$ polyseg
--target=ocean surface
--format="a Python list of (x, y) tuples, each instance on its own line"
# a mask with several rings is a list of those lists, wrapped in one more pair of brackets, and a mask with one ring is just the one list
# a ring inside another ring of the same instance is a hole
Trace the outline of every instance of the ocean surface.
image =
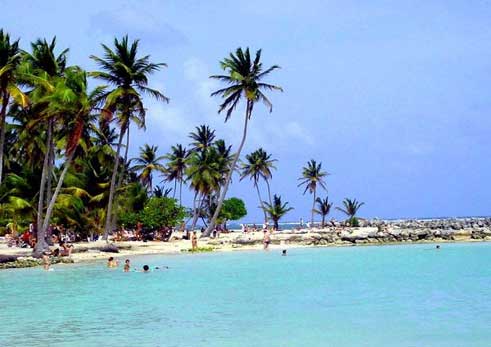
[(0, 347), (76, 346), (201, 347), (211, 346), (264, 347), (279, 346), (390, 347), (491, 347), (491, 244), (474, 244), (443, 244), (439, 251), (432, 244), (418, 245), (301, 249), (290, 249), (286, 257), (281, 256), (279, 250), (164, 256), (142, 256), (133, 258), (133, 267), (169, 265), (168, 270), (156, 270), (150, 273), (123, 273), (121, 269), (109, 270), (100, 262), (88, 264), (54, 266), (54, 271), (46, 272), (39, 268), (0, 271)]

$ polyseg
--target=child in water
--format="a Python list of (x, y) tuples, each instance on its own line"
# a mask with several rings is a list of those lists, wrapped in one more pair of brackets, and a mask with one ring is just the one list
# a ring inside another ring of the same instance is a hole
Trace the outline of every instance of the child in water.
[(111, 257), (108, 259), (107, 266), (109, 268), (114, 268), (118, 267), (118, 261), (113, 258), (115, 257)]
[(131, 260), (127, 259), (126, 258), (124, 268), (124, 272), (130, 272), (130, 261)]

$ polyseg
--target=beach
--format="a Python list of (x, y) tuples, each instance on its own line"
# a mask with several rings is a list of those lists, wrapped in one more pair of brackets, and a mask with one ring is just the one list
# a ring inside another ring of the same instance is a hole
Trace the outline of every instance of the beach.
[[(371, 223), (367, 223), (369, 226), (355, 228), (339, 227), (296, 229), (272, 232), (270, 250), (277, 250), (302, 247), (338, 247), (372, 245), (459, 242), (480, 242), (491, 241), (491, 223), (489, 219), (482, 219), (471, 219), (460, 221), (451, 220), (423, 221), (399, 221), (375, 226)], [(108, 242), (117, 247), (117, 253), (102, 251), (109, 244), (105, 241), (75, 243), (70, 260), (76, 263), (106, 259), (110, 256), (126, 258), (138, 255), (173, 254), (187, 253), (191, 251), (191, 240), (182, 240), (183, 234), (179, 232), (174, 232), (169, 242), (151, 241), (144, 241)], [(199, 251), (204, 252), (228, 252), (244, 250), (263, 250), (263, 232), (259, 231), (244, 233), (236, 230), (228, 233), (221, 233), (218, 238), (200, 237), (198, 241)], [(0, 254), (24, 257), (30, 257), (32, 249), (24, 248), (10, 248), (4, 243), (0, 242)]]

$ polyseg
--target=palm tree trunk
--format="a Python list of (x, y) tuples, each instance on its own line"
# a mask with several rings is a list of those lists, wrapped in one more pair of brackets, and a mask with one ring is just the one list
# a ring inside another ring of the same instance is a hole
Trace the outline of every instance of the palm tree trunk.
[(75, 149), (68, 157), (65, 162), (63, 170), (58, 180), (58, 182), (52, 197), (49, 203), (42, 227), (43, 232), (44, 232), (48, 229), (51, 216), (58, 196), (60, 192), (66, 175), (73, 159), (75, 153)]
[(326, 215), (324, 214), (322, 214), (322, 223), (321, 227), (324, 228), (325, 224), (325, 219)]
[(316, 195), (316, 189), (314, 189), (313, 194), (313, 202), (311, 214), (311, 227), (314, 227), (314, 213), (315, 209)]
[(257, 182), (254, 183), (254, 184), (256, 188), (260, 204), (262, 210), (264, 214), (264, 220), (266, 224), (268, 221), (266, 210), (264, 206), (264, 204), (261, 197), (259, 188)]
[[(199, 213), (198, 214), (199, 208), (198, 206), (197, 208), (197, 202), (198, 192), (196, 192), (195, 195), (193, 205), (194, 212), (193, 216), (193, 220), (191, 226), (191, 232), (195, 230), (194, 229), (196, 225), (198, 219)], [(201, 206), (201, 203), (200, 204)]]
[(53, 171), (55, 163), (54, 162), (54, 141), (52, 141), (49, 150), (49, 164), (47, 174), (47, 178), (46, 199), (46, 206), (48, 205), (51, 199), (52, 195), (52, 181), (54, 177), (54, 173)]
[(269, 181), (268, 179), (265, 179), (267, 186), (269, 201), (270, 205), (272, 205), (272, 201), (270, 188)]
[(9, 98), (9, 94), (5, 91), (3, 91), (0, 95), (1, 97), (2, 95), (2, 107), (0, 113), (0, 185), (3, 181), (3, 168), (4, 152), (4, 148), (6, 129), (6, 112), (8, 104)]
[[(126, 144), (124, 160), (118, 179), (115, 190), (116, 191), (121, 187), (123, 178), (128, 156), (129, 143), (130, 135), (130, 125), (128, 125), (128, 127), (126, 131)], [(117, 216), (116, 214), (112, 214), (111, 219), (112, 217), (111, 226), (111, 230), (114, 230), (116, 226), (117, 222)]]
[(182, 205), (182, 182), (183, 184), (182, 179), (180, 179), (179, 188), (179, 204), (181, 208)]
[(108, 236), (112, 225), (111, 221), (112, 219), (112, 212), (113, 202), (116, 185), (116, 179), (118, 172), (119, 163), (121, 146), (122, 146), (122, 140), (124, 136), (126, 129), (122, 129), (119, 138), (118, 142), (117, 149), (115, 156), (113, 171), (111, 180), (109, 196), (107, 209), (106, 214), (106, 219), (104, 232), (103, 239), (108, 240)]
[(51, 118), (48, 122), (48, 127), (46, 145), (46, 149), (47, 151), (45, 155), (41, 177), (37, 214), (37, 221), (36, 225), (37, 231), (37, 242), (35, 248), (35, 252), (40, 254), (46, 247), (45, 237), (44, 233), (42, 229), (44, 204), (45, 200), (44, 196), (46, 187), (46, 181), (49, 168), (49, 153), (52, 141), (53, 120)]
[(173, 198), (175, 199), (177, 188), (177, 179), (174, 179), (174, 183)]
[(248, 121), (251, 115), (252, 110), (252, 106), (251, 101), (248, 100), (247, 102), (244, 122), (243, 135), (239, 146), (232, 163), (229, 171), (227, 174), (226, 180), (220, 195), (217, 206), (214, 213), (209, 225), (205, 231), (204, 236), (209, 236), (214, 228), (225, 198), (227, 193), (233, 172), (236, 166), (246, 139), (247, 133)]

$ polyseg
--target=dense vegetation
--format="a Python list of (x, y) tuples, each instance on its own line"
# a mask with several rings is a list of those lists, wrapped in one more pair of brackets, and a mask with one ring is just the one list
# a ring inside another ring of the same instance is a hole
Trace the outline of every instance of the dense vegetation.
[[(133, 226), (140, 222), (151, 228), (174, 227), (186, 222), (193, 229), (200, 219), (207, 228), (205, 234), (210, 234), (217, 223), (225, 225), (227, 221), (240, 219), (247, 214), (244, 202), (237, 198), (225, 199), (233, 172), (238, 171), (241, 179), (250, 178), (257, 193), (265, 222), (271, 220), (277, 228), (279, 219), (291, 209), (279, 196), (271, 196), (270, 185), (275, 159), (261, 147), (239, 159), (247, 136), (248, 124), (258, 101), (264, 103), (271, 113), (272, 105), (265, 93), (269, 91), (282, 91), (281, 87), (263, 82), (279, 66), (263, 67), (260, 50), (252, 57), (248, 49), (238, 49), (220, 62), (225, 74), (209, 76), (224, 83), (224, 87), (211, 94), (223, 98), (217, 112), (225, 112), (225, 122), (232, 116), (239, 103), (245, 104), (243, 135), (236, 149), (218, 137), (214, 130), (205, 124), (198, 126), (189, 135), (189, 143), (174, 144), (167, 153), (159, 152), (158, 145), (144, 144), (137, 158), (127, 158), (131, 144), (130, 128), (135, 127), (145, 129), (145, 96), (167, 103), (168, 99), (163, 92), (150, 87), (150, 78), (166, 66), (139, 52), (139, 40), (132, 41), (126, 36), (113, 42), (111, 46), (102, 44), (102, 56), (91, 55), (99, 70), (88, 72), (68, 60), (68, 49), (58, 47), (56, 40), (38, 39), (24, 50), (4, 31), (0, 29), (0, 226), (15, 225), (24, 230), (30, 223), (36, 224), (37, 236), (36, 254), (46, 249), (45, 234), (50, 225), (56, 223), (71, 228), (82, 238), (96, 233), (105, 237), (120, 225)], [(318, 211), (324, 219), (331, 207), (316, 198), (318, 185), (325, 189), (324, 177), (328, 174), (321, 170), (321, 164), (313, 160), (303, 170), (301, 181), (319, 204), (319, 211), (313, 206), (312, 215)], [(182, 205), (183, 184), (193, 192), (193, 205), (190, 209)], [(266, 200), (261, 196), (260, 181), (266, 184)], [(349, 209), (347, 213), (352, 222), (357, 210)]]

